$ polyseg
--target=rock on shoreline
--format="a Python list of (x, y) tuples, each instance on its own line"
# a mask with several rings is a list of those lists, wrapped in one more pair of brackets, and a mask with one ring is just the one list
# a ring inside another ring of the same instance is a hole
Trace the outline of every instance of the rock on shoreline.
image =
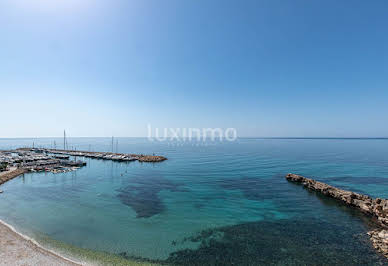
[(388, 230), (386, 230), (388, 227), (388, 199), (382, 199), (378, 198), (374, 199), (366, 195), (364, 195), (350, 191), (340, 189), (315, 180), (294, 174), (289, 174), (285, 176), (287, 180), (293, 182), (300, 183), (307, 188), (321, 193), (322, 194), (339, 200), (350, 206), (357, 208), (363, 212), (376, 218), (378, 222), (379, 228), (368, 233), (374, 247), (379, 251), (388, 259)]

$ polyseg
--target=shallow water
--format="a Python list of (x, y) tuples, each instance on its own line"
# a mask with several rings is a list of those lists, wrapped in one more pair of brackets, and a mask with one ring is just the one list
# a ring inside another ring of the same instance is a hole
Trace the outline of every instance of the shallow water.
[[(0, 218), (28, 235), (42, 233), (53, 239), (83, 248), (119, 254), (126, 258), (147, 259), (181, 265), (254, 265), (261, 264), (294, 265), (307, 264), (379, 265), (386, 262), (372, 248), (365, 233), (371, 225), (365, 216), (335, 201), (307, 191), (300, 186), (286, 182), (284, 175), (291, 172), (315, 178), (333, 185), (378, 197), (388, 198), (388, 140), (338, 139), (240, 139), (235, 142), (184, 142), (151, 142), (146, 139), (119, 138), (119, 152), (150, 154), (154, 153), (168, 157), (167, 161), (156, 164), (134, 162), (126, 163), (86, 159), (87, 166), (75, 172), (60, 174), (42, 173), (28, 174), (10, 181), (2, 186), (3, 193), (0, 197)], [(106, 138), (75, 138), (68, 141), (80, 150), (110, 150), (111, 140)], [(33, 144), (31, 139), (0, 139), (0, 149), (13, 148)], [(34, 139), (34, 145), (50, 146), (55, 139)]]

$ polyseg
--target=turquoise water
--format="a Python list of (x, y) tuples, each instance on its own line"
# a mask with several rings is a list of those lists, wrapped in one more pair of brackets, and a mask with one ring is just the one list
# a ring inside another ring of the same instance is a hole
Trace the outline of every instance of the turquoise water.
[[(134, 162), (126, 163), (86, 159), (87, 166), (75, 172), (59, 174), (43, 173), (26, 174), (1, 185), (4, 193), (0, 195), (0, 218), (28, 235), (42, 233), (53, 239), (84, 248), (118, 254), (128, 259), (148, 260), (180, 265), (291, 265), (314, 265), (331, 264), (354, 265), (383, 265), (385, 261), (371, 246), (365, 232), (372, 226), (364, 215), (335, 201), (307, 191), (300, 186), (287, 182), (283, 176), (290, 172), (312, 177), (333, 185), (378, 197), (388, 198), (388, 140), (342, 139), (240, 139), (235, 142), (151, 142), (146, 139), (130, 138), (119, 138), (119, 152), (150, 154), (154, 153), (168, 157), (167, 161), (155, 164)], [(106, 138), (72, 138), (68, 142), (80, 150), (110, 150), (111, 140)], [(31, 139), (0, 139), (0, 149), (9, 149), (33, 144)], [(34, 139), (34, 145), (51, 147), (54, 139)]]

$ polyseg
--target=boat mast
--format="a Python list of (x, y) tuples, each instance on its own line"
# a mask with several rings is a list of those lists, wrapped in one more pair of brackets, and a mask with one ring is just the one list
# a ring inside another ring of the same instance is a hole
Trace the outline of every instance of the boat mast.
[(66, 133), (64, 129), (64, 150), (66, 150)]

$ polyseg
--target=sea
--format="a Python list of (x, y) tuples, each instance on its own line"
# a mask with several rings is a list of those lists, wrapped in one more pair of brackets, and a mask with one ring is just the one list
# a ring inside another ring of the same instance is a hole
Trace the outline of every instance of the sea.
[[(85, 161), (88, 165), (76, 171), (65, 173), (27, 173), (0, 186), (4, 193), (0, 194), (0, 219), (16, 228), (20, 232), (60, 252), (97, 260), (103, 258), (107, 261), (116, 259), (120, 262), (171, 265), (387, 265), (387, 260), (374, 250), (366, 234), (374, 225), (370, 218), (340, 202), (307, 190), (300, 185), (288, 182), (285, 178), (286, 174), (293, 173), (316, 179), (341, 188), (381, 198), (388, 198), (388, 139), (250, 138), (240, 138), (234, 141), (160, 141), (143, 138), (115, 138), (112, 146), (112, 138), (67, 138), (68, 146), (73, 149), (91, 151), (113, 151), (123, 153), (152, 154), (165, 156), (169, 159), (159, 163), (117, 162), (78, 157), (73, 159)], [(32, 147), (63, 148), (63, 138), (36, 138), (32, 139), (0, 139), (0, 149), (14, 149), (20, 147)]]

